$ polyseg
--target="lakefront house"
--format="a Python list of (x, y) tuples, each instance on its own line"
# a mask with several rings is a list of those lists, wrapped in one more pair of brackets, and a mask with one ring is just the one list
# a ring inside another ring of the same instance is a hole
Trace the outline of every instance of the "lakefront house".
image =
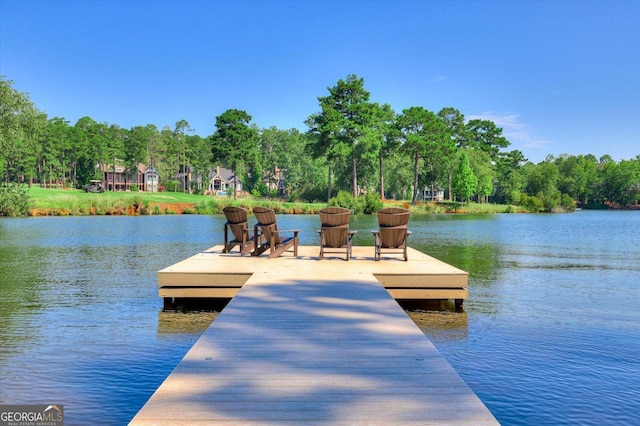
[(106, 164), (102, 163), (98, 167), (102, 175), (101, 178), (103, 188), (107, 191), (131, 191), (133, 187), (140, 191), (153, 192), (158, 192), (161, 188), (159, 184), (159, 175), (157, 171), (154, 167), (139, 163), (134, 168), (130, 169), (120, 164)]

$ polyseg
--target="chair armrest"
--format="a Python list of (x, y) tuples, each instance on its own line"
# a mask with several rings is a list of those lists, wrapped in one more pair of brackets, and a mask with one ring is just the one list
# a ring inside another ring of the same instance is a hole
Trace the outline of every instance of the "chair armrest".
[(292, 233), (294, 238), (297, 238), (298, 234), (301, 231), (299, 230), (273, 230), (271, 231), (272, 235), (277, 235), (279, 236), (284, 233), (285, 234)]

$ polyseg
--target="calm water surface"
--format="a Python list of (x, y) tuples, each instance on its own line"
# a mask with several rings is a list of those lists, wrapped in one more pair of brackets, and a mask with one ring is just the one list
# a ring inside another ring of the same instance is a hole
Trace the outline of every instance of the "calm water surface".
[[(640, 212), (579, 212), (563, 215), (538, 215), (428, 216), (411, 218), (411, 246), (470, 272), (469, 298), (463, 312), (414, 312), (410, 315), (502, 424), (637, 424), (640, 407), (640, 248)], [(222, 241), (222, 217), (196, 216), (156, 216), (148, 217), (101, 217), (0, 219), (0, 404), (64, 403), (66, 424), (127, 424), (216, 316), (209, 313), (161, 313), (162, 302), (157, 296), (156, 271)], [(316, 216), (280, 216), (280, 227), (302, 229), (302, 244), (318, 244)], [(359, 229), (356, 244), (371, 245), (373, 240), (368, 230), (376, 228), (376, 217), (362, 217), (352, 219), (352, 228)]]

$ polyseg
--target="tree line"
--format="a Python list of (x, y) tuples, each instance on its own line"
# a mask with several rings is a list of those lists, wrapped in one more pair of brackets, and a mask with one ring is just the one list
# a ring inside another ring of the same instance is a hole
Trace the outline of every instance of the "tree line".
[(328, 88), (327, 95), (318, 97), (319, 110), (306, 119), (307, 132), (296, 129), (258, 128), (246, 111), (230, 109), (216, 117), (212, 135), (196, 135), (185, 118), (161, 129), (152, 124), (136, 126), (129, 129), (83, 117), (73, 124), (60, 117), (49, 118), (30, 101), (28, 95), (14, 90), (12, 82), (0, 76), (0, 172), (5, 183), (57, 183), (78, 189), (92, 179), (101, 179), (98, 164), (119, 164), (132, 171), (141, 163), (155, 167), (168, 191), (203, 192), (202, 179), (189, 182), (175, 178), (180, 172), (206, 178), (217, 165), (229, 168), (242, 178), (244, 190), (258, 197), (275, 197), (278, 179), (284, 174), (287, 198), (298, 201), (325, 201), (346, 190), (354, 197), (367, 193), (378, 193), (380, 198), (422, 201), (425, 188), (432, 194), (443, 190), (448, 200), (490, 202), (523, 206), (532, 211), (550, 211), (558, 208), (571, 209), (577, 204), (584, 207), (631, 206), (640, 201), (640, 157), (616, 162), (610, 156), (576, 155), (549, 156), (537, 165), (529, 162), (519, 150), (508, 150), (510, 144), (494, 121), (479, 119), (466, 120), (463, 114), (453, 107), (445, 107), (436, 113), (418, 105), (396, 113), (390, 105), (372, 102), (361, 77), (350, 75)]

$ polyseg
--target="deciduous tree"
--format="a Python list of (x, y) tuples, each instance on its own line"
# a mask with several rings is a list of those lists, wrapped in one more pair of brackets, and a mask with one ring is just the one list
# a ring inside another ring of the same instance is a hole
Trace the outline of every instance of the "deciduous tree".
[(467, 152), (464, 149), (461, 153), (458, 168), (453, 180), (453, 188), (455, 193), (460, 197), (463, 202), (471, 197), (476, 191), (478, 181), (472, 170)]
[(39, 111), (30, 100), (28, 95), (13, 88), (13, 82), (0, 75), (0, 171), (8, 183), (11, 179), (11, 171), (13, 167), (14, 179), (18, 179), (20, 159), (28, 152), (35, 152), (35, 146), (40, 134), (46, 123), (46, 115)]
[(605, 194), (607, 200), (624, 207), (637, 203), (640, 198), (640, 161), (636, 160), (623, 160), (618, 163), (612, 162), (605, 164), (603, 169)]

